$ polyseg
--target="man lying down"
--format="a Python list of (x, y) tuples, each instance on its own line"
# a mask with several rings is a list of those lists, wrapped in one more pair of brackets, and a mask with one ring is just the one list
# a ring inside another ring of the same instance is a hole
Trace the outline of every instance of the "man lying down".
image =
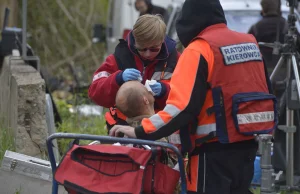
[[(147, 90), (145, 86), (138, 81), (128, 81), (130, 82), (125, 82), (120, 88), (117, 93), (116, 98), (116, 107), (127, 117), (126, 121), (130, 126), (135, 127), (139, 126), (144, 118), (148, 118), (155, 114), (154, 107), (154, 102), (155, 100), (153, 95)], [(174, 163), (177, 163), (172, 155), (172, 163), (170, 160), (169, 165), (170, 167), (174, 167)], [(164, 138), (159, 140), (159, 141), (168, 142), (166, 138)]]
[[(130, 81), (124, 83), (120, 88), (116, 96), (116, 107), (127, 117), (126, 121), (130, 126), (135, 127), (140, 126), (143, 119), (148, 118), (155, 114), (154, 107), (154, 103), (155, 99), (151, 92), (148, 91), (145, 86), (138, 81)], [(168, 166), (175, 169), (179, 171), (179, 168), (177, 163), (176, 156), (172, 154), (168, 154), (170, 159), (168, 159)], [(180, 193), (180, 184), (178, 184), (176, 189), (173, 193)], [(168, 142), (166, 137), (157, 141)]]

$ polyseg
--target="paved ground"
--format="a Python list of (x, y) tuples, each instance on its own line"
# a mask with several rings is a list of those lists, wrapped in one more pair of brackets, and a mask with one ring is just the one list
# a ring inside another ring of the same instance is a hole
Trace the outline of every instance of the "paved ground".
[[(48, 181), (45, 181), (25, 176), (12, 172), (4, 171), (0, 169), (0, 193), (3, 194), (52, 194), (51, 191), (52, 184)], [(59, 193), (60, 194), (67, 194), (67, 192), (63, 189), (65, 188), (60, 188)]]

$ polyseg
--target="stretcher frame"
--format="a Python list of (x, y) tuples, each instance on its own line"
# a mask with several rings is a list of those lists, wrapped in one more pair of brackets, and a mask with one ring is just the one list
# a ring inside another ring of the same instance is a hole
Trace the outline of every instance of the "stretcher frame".
[(48, 137), (46, 142), (47, 144), (48, 153), (52, 171), (53, 176), (52, 185), (52, 194), (58, 194), (58, 184), (56, 180), (55, 182), (54, 175), (54, 174), (57, 168), (57, 165), (54, 154), (53, 144), (52, 144), (55, 139), (70, 139), (85, 140), (98, 141), (102, 143), (103, 144), (111, 144), (115, 143), (128, 144), (135, 144), (144, 146), (145, 145), (158, 147), (165, 148), (172, 150), (176, 155), (178, 159), (178, 163), (180, 172), (181, 184), (181, 194), (186, 194), (187, 192), (187, 185), (185, 176), (184, 161), (182, 156), (181, 153), (178, 148), (171, 144), (163, 142), (144, 140), (128, 138), (121, 138), (106, 136), (90, 135), (86, 134), (64, 133), (54, 133)]

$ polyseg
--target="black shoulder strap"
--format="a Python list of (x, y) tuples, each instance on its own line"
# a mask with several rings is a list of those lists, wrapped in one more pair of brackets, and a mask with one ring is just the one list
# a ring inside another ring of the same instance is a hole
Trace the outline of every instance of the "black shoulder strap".
[(118, 45), (116, 46), (114, 54), (119, 70), (124, 70), (128, 68), (133, 68), (137, 69), (136, 64), (133, 53), (132, 53), (128, 47), (128, 42), (123, 39), (118, 40), (120, 41)]
[(258, 35), (257, 24), (254, 24), (253, 27), (253, 32), (255, 37), (259, 36)]
[(198, 145), (200, 145), (207, 142), (207, 141), (211, 140), (216, 137), (217, 137), (216, 132), (217, 131), (212, 131), (214, 132), (211, 132), (207, 135), (201, 138), (195, 140), (195, 144)]
[(276, 41), (279, 42), (280, 36), (281, 33), (283, 32), (284, 28), (284, 26), (281, 32), (280, 28), (280, 22), (281, 24), (280, 20), (280, 16), (278, 16), (277, 26), (276, 31)]

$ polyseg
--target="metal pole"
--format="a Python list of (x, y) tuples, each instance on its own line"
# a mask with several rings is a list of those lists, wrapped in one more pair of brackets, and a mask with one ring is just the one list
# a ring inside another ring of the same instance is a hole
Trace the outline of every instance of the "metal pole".
[[(292, 128), (294, 123), (294, 119), (293, 117), (294, 111), (289, 109), (288, 105), (286, 108), (286, 153), (286, 183), (288, 188), (292, 187), (293, 185), (293, 171), (294, 167), (293, 162), (293, 152), (294, 154), (293, 147), (294, 140), (293, 136), (293, 132), (290, 129)], [(291, 84), (289, 80), (291, 79), (292, 63), (292, 58), (289, 57), (287, 60), (287, 88), (289, 88), (289, 84)], [(288, 94), (289, 92), (287, 92), (287, 101), (290, 97)]]
[(22, 55), (23, 59), (25, 59), (27, 55), (27, 0), (23, 0), (22, 3)]
[(297, 63), (296, 59), (294, 55), (292, 55), (292, 62), (294, 74), (296, 82), (297, 90), (299, 99), (298, 97), (298, 101), (300, 98), (300, 80), (298, 70)]
[(292, 5), (289, 5), (290, 13), (290, 14), (294, 14), (294, 7), (296, 3), (296, 0), (293, 0), (293, 1)]
[(262, 173), (261, 178), (261, 194), (275, 194), (274, 181), (274, 175), (273, 177), (274, 172), (271, 161), (271, 149), (272, 141), (271, 143), (272, 135), (266, 134), (263, 135), (259, 135), (259, 142), (261, 154), (261, 159), (260, 164)]
[[(293, 148), (294, 142), (294, 132), (292, 132), (288, 131), (286, 135), (286, 162), (286, 178), (287, 186), (289, 187), (293, 187), (294, 183), (293, 184), (294, 168), (294, 146)], [(292, 127), (294, 122), (294, 118), (293, 117), (294, 111), (287, 108), (287, 125), (288, 127)]]
[[(56, 131), (54, 118), (52, 102), (51, 99), (50, 94), (46, 94), (46, 122), (48, 130), (48, 134), (51, 135), (55, 133)], [(54, 154), (56, 161), (59, 161), (60, 157), (59, 154), (58, 145), (56, 140), (53, 140), (53, 147), (54, 145), (53, 151), (54, 149)]]
[(274, 82), (275, 76), (275, 74), (276, 76), (278, 72), (282, 65), (284, 61), (284, 57), (282, 55), (281, 57), (274, 69), (270, 77), (271, 82)]
[(7, 7), (5, 10), (5, 14), (4, 19), (3, 26), (2, 30), (6, 29), (4, 28), (7, 27), (8, 23), (8, 18), (10, 11)]

